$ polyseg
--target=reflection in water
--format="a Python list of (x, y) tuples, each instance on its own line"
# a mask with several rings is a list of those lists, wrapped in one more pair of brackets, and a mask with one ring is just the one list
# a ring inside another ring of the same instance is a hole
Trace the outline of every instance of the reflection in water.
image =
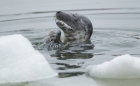
[(62, 73), (59, 73), (59, 78), (64, 78), (68, 77), (77, 76), (84, 74), (84, 72), (66, 72)]
[(64, 53), (60, 54), (61, 53), (54, 55), (50, 55), (53, 57), (54, 56), (58, 58), (58, 60), (62, 60), (71, 59), (88, 59), (93, 57), (93, 54), (91, 53), (78, 53), (80, 54), (76, 53)]
[(76, 65), (71, 65), (64, 63), (54, 63), (58, 65), (63, 65), (65, 67), (59, 67), (56, 69), (61, 70), (71, 69), (80, 68), (82, 66)]
[[(93, 53), (86, 53), (90, 50), (93, 50), (94, 49), (94, 45), (92, 44), (75, 44), (67, 46), (65, 48), (61, 49), (55, 50), (55, 53), (50, 55), (52, 56), (50, 57), (55, 57), (59, 60), (63, 60), (76, 59), (89, 59), (93, 57)], [(65, 72), (65, 70), (74, 69), (82, 68), (82, 63), (83, 64), (85, 63), (83, 62), (78, 63), (75, 65), (70, 64), (68, 63), (64, 63), (59, 62), (55, 63), (52, 64), (56, 64), (58, 67), (55, 69), (59, 70), (63, 70), (63, 72), (59, 72), (58, 75), (59, 73), (59, 78), (63, 78), (68, 77), (76, 76), (84, 74), (84, 72), (75, 71), (71, 72)], [(81, 65), (79, 65), (80, 63)]]
[(94, 45), (92, 44), (74, 44), (72, 45), (66, 46), (65, 48), (56, 50), (55, 54), (50, 55), (53, 57), (57, 57), (58, 60), (75, 59), (88, 59), (93, 57), (93, 52), (91, 53), (87, 53), (87, 51), (92, 50), (94, 49)]
[(100, 79), (94, 78), (94, 82), (95, 80), (97, 84), (97, 86), (140, 86), (140, 79)]
[(23, 82), (21, 83), (12, 83), (14, 84), (10, 83), (4, 84), (0, 84), (0, 86), (54, 86), (54, 85), (46, 83), (34, 82)]
[[(76, 69), (82, 67), (79, 65), (72, 65), (64, 63), (56, 63), (54, 64), (61, 66), (56, 69), (59, 70), (63, 70), (72, 69)], [(81, 75), (85, 73), (86, 72), (59, 72), (58, 75), (59, 78), (63, 78), (75, 76)], [(62, 66), (64, 67), (61, 67)]]

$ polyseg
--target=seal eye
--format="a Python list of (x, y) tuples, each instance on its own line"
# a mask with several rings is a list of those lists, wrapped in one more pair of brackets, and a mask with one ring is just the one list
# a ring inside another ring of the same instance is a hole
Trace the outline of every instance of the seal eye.
[(57, 11), (58, 15), (61, 11)]

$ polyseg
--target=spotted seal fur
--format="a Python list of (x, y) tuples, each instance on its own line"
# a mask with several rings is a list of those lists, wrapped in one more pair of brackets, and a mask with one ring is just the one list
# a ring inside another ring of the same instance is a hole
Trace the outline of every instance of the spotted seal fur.
[(90, 39), (90, 38), (93, 32), (93, 27), (91, 21), (85, 16), (78, 14), (66, 13), (61, 11), (57, 11), (55, 15), (56, 21), (57, 26), (64, 32), (64, 38), (62, 40), (60, 39), (61, 35), (61, 31), (59, 30), (55, 30), (51, 31), (48, 35), (48, 37), (46, 41), (47, 45), (49, 43), (54, 44), (52, 43), (59, 44), (63, 44), (67, 45), (65, 44), (78, 43), (84, 43), (91, 40)]

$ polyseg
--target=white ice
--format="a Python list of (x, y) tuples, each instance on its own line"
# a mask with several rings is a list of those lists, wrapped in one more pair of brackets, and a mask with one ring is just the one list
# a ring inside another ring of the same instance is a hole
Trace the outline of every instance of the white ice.
[[(31, 44), (26, 38), (19, 34), (15, 34), (17, 35), (1, 36), (0, 39), (0, 83), (12, 83), (21, 82), (37, 80), (46, 78), (50, 78), (57, 75), (57, 73), (51, 68), (49, 64), (41, 53), (34, 49)], [(49, 55), (48, 56), (49, 58)]]
[(93, 78), (107, 78), (122, 79), (129, 79), (140, 78), (140, 58), (131, 56), (131, 55), (126, 54), (126, 55), (119, 56), (112, 60), (108, 62), (103, 63), (98, 65), (92, 65), (87, 67), (86, 69), (86, 73)]

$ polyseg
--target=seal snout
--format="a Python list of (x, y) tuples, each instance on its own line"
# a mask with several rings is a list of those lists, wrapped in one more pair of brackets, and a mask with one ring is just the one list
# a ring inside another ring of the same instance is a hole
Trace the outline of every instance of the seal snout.
[(57, 11), (56, 14), (56, 16), (60, 16), (62, 13), (62, 11)]
[(60, 20), (62, 15), (62, 11), (57, 11), (55, 15), (57, 19), (59, 19)]
[(62, 13), (61, 12), (61, 11), (57, 11), (56, 14)]

